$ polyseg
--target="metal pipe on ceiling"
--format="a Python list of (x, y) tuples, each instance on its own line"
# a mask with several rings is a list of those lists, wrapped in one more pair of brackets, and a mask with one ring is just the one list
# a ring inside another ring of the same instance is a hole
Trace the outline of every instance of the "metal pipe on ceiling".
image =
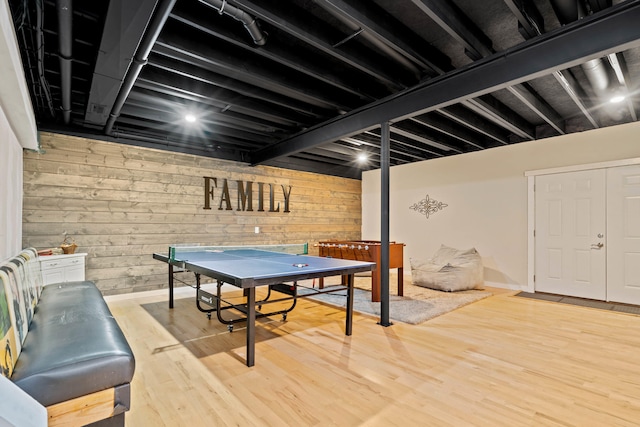
[(582, 68), (591, 84), (594, 91), (599, 97), (604, 97), (610, 85), (609, 73), (605, 62), (598, 58), (593, 60), (588, 61), (581, 65)]
[[(613, 72), (608, 63), (599, 58), (595, 58), (580, 65), (591, 86), (595, 95), (599, 98), (601, 104), (607, 103), (613, 92), (618, 86), (616, 82), (612, 82), (611, 76)], [(581, 1), (573, 0), (551, 0), (552, 6), (558, 17), (561, 24), (563, 25), (585, 18), (588, 14), (587, 8)], [(618, 120), (622, 118), (622, 111), (619, 107), (618, 109), (607, 109), (607, 113), (613, 118)], [(611, 1), (607, 0), (609, 8), (611, 5)]]
[(137, 79), (142, 69), (147, 62), (148, 57), (157, 39), (177, 0), (162, 0), (157, 6), (152, 19), (132, 60), (122, 85), (121, 86), (104, 129), (106, 135), (111, 135), (115, 122), (119, 116), (123, 106)]
[(61, 90), (61, 99), (63, 118), (64, 124), (69, 124), (71, 117), (71, 93), (72, 71), (72, 58), (73, 44), (72, 29), (73, 13), (72, 0), (57, 0), (56, 5), (57, 11), (59, 32), (58, 30), (59, 51)]
[(231, 5), (225, 0), (200, 0), (200, 2), (212, 7), (217, 10), (220, 15), (224, 14), (231, 17), (240, 22), (241, 22), (257, 46), (262, 46), (266, 44), (266, 36), (264, 32), (262, 32), (255, 18), (243, 11)]
[[(115, 122), (119, 116), (123, 106), (137, 79), (142, 69), (147, 62), (150, 53), (157, 39), (177, 0), (162, 0), (157, 7), (152, 20), (141, 42), (131, 63), (110, 114), (104, 130), (108, 136), (112, 133)], [(241, 10), (230, 5), (224, 0), (220, 1), (216, 0), (199, 0), (216, 8), (221, 14), (224, 13), (243, 23), (256, 44), (263, 45), (266, 43), (266, 37), (259, 28), (255, 19)]]
[(418, 80), (420, 79), (421, 71), (417, 66), (401, 54), (372, 34), (365, 29), (361, 28), (359, 23), (354, 22), (343, 14), (332, 5), (325, 2), (316, 0), (315, 3), (329, 13), (352, 31), (352, 35), (348, 37), (339, 44), (341, 44), (357, 36), (369, 43), (381, 52), (403, 67), (411, 72)]
[(39, 0), (36, 4), (36, 38), (37, 60), (38, 79), (40, 83), (41, 91), (45, 99), (46, 105), (52, 117), (55, 117), (55, 111), (51, 95), (49, 90), (49, 86), (45, 76), (44, 65), (44, 34), (43, 30), (44, 20), (44, 13), (43, 4)]

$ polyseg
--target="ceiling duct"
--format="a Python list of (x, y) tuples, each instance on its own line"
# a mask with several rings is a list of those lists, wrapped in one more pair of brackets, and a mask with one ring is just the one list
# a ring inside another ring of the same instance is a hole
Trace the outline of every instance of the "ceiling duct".
[(266, 44), (266, 36), (259, 27), (256, 19), (242, 10), (231, 5), (225, 0), (200, 0), (200, 2), (212, 7), (217, 10), (220, 15), (224, 14), (233, 18), (242, 23), (246, 29), (256, 45), (262, 46)]
[(72, 0), (57, 0), (56, 4), (58, 19), (59, 58), (60, 62), (61, 94), (61, 100), (64, 124), (69, 124), (71, 117), (71, 96), (72, 66), (72, 47), (73, 43), (72, 30), (73, 11), (72, 4)]
[(602, 60), (600, 58), (588, 61), (581, 65), (582, 68), (590, 82), (595, 93), (600, 97), (606, 96), (610, 85), (610, 78), (606, 63)]
[[(581, 67), (590, 83), (595, 94), (600, 101), (599, 104), (603, 105), (608, 104), (613, 93), (618, 87), (618, 83), (612, 83), (611, 76), (613, 72), (609, 67), (608, 63), (599, 58), (585, 62)], [(579, 0), (551, 0), (552, 6), (557, 15), (560, 22), (563, 25), (582, 19), (588, 14), (587, 10), (584, 4)], [(607, 109), (608, 114), (613, 118), (617, 120), (621, 120), (623, 108), (617, 109)]]

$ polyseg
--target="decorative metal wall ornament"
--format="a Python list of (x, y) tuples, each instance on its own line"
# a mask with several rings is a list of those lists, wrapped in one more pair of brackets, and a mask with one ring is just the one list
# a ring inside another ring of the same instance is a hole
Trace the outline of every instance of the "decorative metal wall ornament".
[(432, 199), (430, 199), (429, 195), (426, 195), (425, 199), (421, 200), (409, 207), (409, 208), (418, 212), (425, 215), (428, 220), (429, 216), (443, 209), (449, 205), (442, 202)]

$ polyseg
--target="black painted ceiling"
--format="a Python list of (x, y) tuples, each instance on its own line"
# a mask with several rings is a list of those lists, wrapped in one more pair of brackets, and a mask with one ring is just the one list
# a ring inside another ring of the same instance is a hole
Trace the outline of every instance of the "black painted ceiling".
[[(362, 171), (380, 167), (380, 123), (390, 122), (390, 162), (392, 166), (636, 121), (640, 112), (640, 1), (595, 0), (159, 0), (74, 1), (70, 0), (9, 0), (39, 129), (236, 161), (359, 178)], [(616, 105), (609, 101), (614, 92), (627, 97)], [(369, 156), (365, 164), (355, 160), (362, 152)], [(188, 113), (196, 117), (194, 124), (184, 121)]]

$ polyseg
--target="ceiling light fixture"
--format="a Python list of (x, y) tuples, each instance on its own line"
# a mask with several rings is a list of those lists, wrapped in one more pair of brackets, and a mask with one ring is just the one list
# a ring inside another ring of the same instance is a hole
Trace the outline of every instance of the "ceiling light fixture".
[(363, 163), (367, 161), (368, 157), (366, 153), (360, 153), (357, 158), (360, 163)]
[(626, 91), (624, 87), (620, 85), (615, 85), (610, 92), (610, 96), (609, 101), (611, 103), (619, 103), (625, 100), (626, 98)]
[(622, 102), (625, 98), (625, 96), (621, 95), (614, 95), (610, 100), (611, 103), (617, 103)]
[(194, 123), (196, 121), (196, 117), (192, 114), (189, 114), (185, 115), (185, 121), (189, 123)]

